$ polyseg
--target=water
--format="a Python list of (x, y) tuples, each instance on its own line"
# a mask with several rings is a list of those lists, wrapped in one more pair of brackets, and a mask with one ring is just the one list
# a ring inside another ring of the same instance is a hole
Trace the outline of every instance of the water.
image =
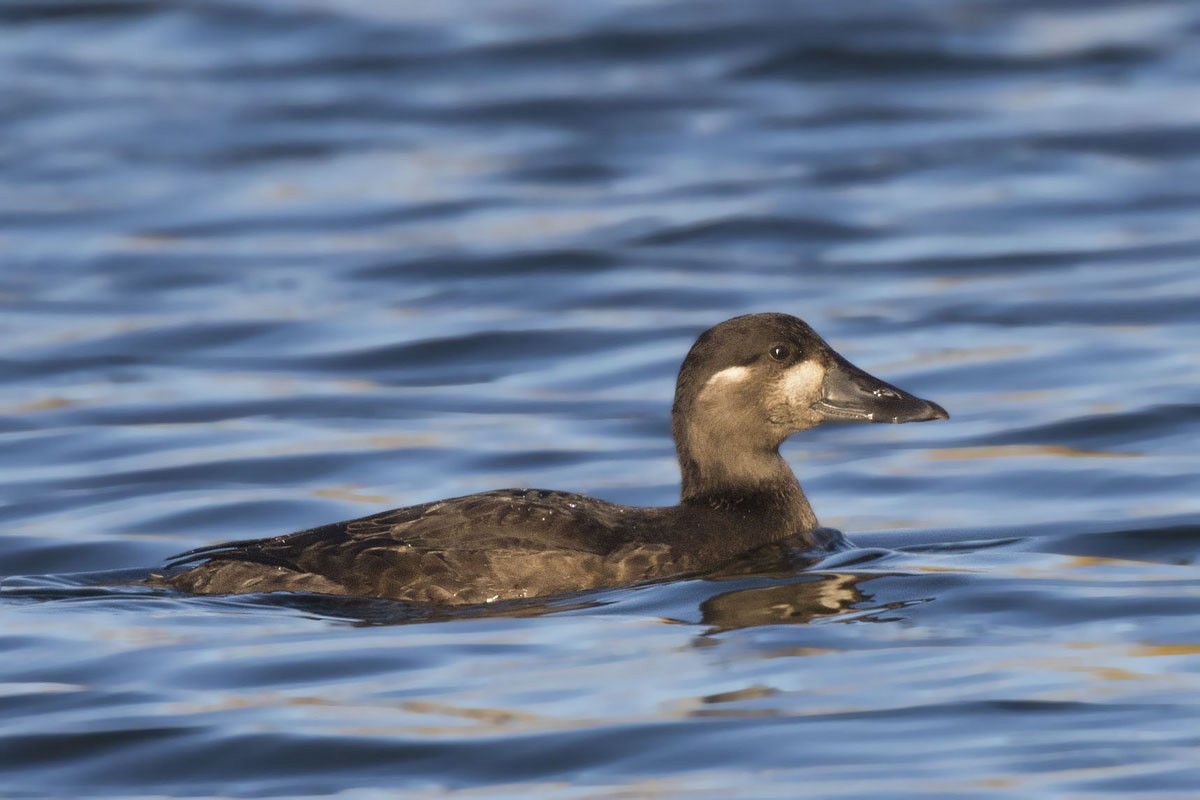
[[(0, 794), (11, 797), (797, 797), (1194, 797), (1200, 784), (1200, 502), (1197, 498), (1200, 354), (1200, 6), (1187, 2), (921, 0), (842, 3), (605, 1), (471, 3), (11, 1), (0, 4), (0, 681)], [(949, 408), (950, 422), (899, 426), (825, 426), (785, 445), (819, 516), (858, 545), (805, 570), (781, 567), (450, 614), (380, 602), (277, 596), (198, 599), (124, 585), (175, 552), (220, 540), (274, 534), (424, 500), (505, 486), (561, 487), (638, 505), (673, 503), (677, 480), (667, 418), (676, 365), (697, 332), (728, 316), (763, 309), (800, 314), (858, 365)]]

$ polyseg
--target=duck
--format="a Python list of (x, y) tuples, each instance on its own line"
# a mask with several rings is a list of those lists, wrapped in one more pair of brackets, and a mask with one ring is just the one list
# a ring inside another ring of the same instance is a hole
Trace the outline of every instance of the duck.
[(801, 548), (821, 547), (823, 530), (800, 484), (779, 448), (788, 437), (826, 422), (901, 423), (949, 419), (945, 408), (876, 378), (847, 361), (801, 319), (784, 313), (757, 313), (727, 319), (700, 334), (679, 366), (670, 424), (682, 480), (678, 504), (662, 507), (626, 506), (572, 492), (523, 488), (496, 490), (413, 505), (274, 537), (226, 542), (190, 550), (171, 558), (147, 582), (153, 586), (200, 595), (294, 592), (377, 598), (436, 605), (471, 605), (579, 592), (708, 573), (760, 548), (790, 542)]

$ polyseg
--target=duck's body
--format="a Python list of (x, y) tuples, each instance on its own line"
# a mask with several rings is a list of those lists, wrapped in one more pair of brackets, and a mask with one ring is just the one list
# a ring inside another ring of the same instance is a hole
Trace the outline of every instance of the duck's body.
[(747, 538), (763, 543), (814, 527), (816, 520), (788, 518), (792, 504), (750, 496), (723, 508), (689, 503), (663, 508), (634, 508), (566, 492), (513, 489), (488, 492), (398, 509), (275, 538), (232, 543), (194, 551), (185, 558), (210, 560), (168, 580), (173, 587), (194, 593), (217, 594), (284, 590), (396, 598), (427, 603), (473, 603), (560, 593), (636, 582), (654, 577), (692, 572), (730, 560), (746, 548)]
[(661, 508), (629, 507), (566, 492), (516, 489), (487, 492), (408, 507), (273, 538), (235, 542), (190, 551), (173, 560), (170, 567), (202, 562), (181, 572), (151, 578), (152, 583), (201, 594), (296, 591), (392, 598), (416, 602), (461, 604), (562, 593), (709, 570), (766, 544), (811, 533), (819, 524), (802, 490), (777, 448), (788, 435), (830, 418), (901, 422), (946, 418), (945, 410), (877, 380), (846, 362), (802, 321), (783, 314), (759, 314), (729, 320), (701, 335), (681, 366), (672, 417), (683, 482), (681, 503)]

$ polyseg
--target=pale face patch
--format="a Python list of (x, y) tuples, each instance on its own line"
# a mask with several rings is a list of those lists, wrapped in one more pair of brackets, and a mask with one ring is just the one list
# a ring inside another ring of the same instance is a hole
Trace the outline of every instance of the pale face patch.
[(769, 417), (772, 422), (784, 426), (792, 431), (800, 430), (817, 424), (821, 419), (810, 408), (820, 398), (826, 371), (820, 363), (811, 360), (797, 363), (789, 368), (780, 375), (769, 394), (767, 404)]
[(803, 361), (787, 369), (780, 378), (779, 387), (780, 391), (788, 397), (795, 399), (819, 398), (826, 372), (823, 366), (814, 361)]
[[(734, 410), (746, 407), (743, 388), (748, 385), (751, 372), (749, 367), (726, 367), (704, 382), (696, 399), (696, 408), (694, 414), (697, 418), (705, 414), (727, 414)], [(724, 427), (724, 423), (715, 423), (714, 429)]]
[(736, 366), (724, 369), (711, 376), (700, 390), (698, 400), (701, 405), (706, 405), (715, 403), (719, 406), (729, 402), (732, 396), (731, 389), (745, 382), (752, 372), (749, 368), (742, 366)]
[(740, 383), (750, 376), (750, 369), (744, 366), (734, 366), (722, 370), (716, 373), (707, 380), (704, 387), (705, 389), (720, 384)]

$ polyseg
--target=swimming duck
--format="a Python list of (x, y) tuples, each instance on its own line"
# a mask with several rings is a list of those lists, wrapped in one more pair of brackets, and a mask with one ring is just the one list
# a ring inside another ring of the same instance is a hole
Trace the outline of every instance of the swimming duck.
[(272, 538), (238, 541), (191, 550), (169, 560), (165, 574), (151, 576), (150, 584), (204, 595), (290, 591), (388, 598), (422, 603), (472, 604), (598, 588), (711, 570), (757, 548), (793, 537), (799, 545), (815, 545), (818, 520), (779, 447), (788, 436), (829, 420), (901, 423), (949, 418), (945, 409), (871, 376), (838, 354), (804, 321), (784, 313), (743, 315), (720, 323), (699, 336), (680, 366), (672, 412), (672, 430), (682, 477), (681, 502), (669, 507), (629, 507), (569, 492), (528, 489), (505, 489), (414, 505)]

